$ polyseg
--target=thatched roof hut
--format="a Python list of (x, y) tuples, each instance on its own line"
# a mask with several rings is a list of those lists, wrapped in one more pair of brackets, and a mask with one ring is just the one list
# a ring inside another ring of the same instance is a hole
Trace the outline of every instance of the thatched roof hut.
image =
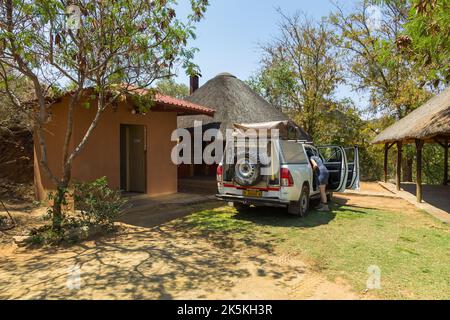
[(287, 116), (270, 104), (250, 88), (247, 84), (228, 73), (221, 73), (209, 81), (204, 85), (198, 89), (190, 96), (186, 100), (190, 102), (207, 106), (215, 111), (214, 117), (202, 116), (184, 116), (178, 118), (178, 128), (192, 128), (194, 125), (194, 121), (202, 121), (204, 126), (220, 128), (223, 132), (228, 128), (232, 129), (235, 123), (255, 123), (273, 121), (282, 121), (290, 119)]
[[(178, 116), (178, 128), (184, 128), (191, 131), (194, 126), (194, 122), (201, 121), (203, 131), (213, 128), (220, 129), (224, 138), (227, 129), (234, 129), (234, 124), (260, 124), (277, 121), (284, 121), (291, 129), (290, 134), (294, 133), (295, 139), (301, 140), (312, 141), (309, 135), (296, 125), (282, 112), (273, 106), (251, 89), (248, 85), (231, 74), (227, 73), (221, 73), (198, 88), (198, 77), (191, 77), (191, 95), (185, 99), (192, 103), (206, 106), (214, 111), (214, 117), (200, 115), (196, 116)], [(215, 176), (216, 170), (207, 165), (180, 165), (179, 170), (179, 177), (189, 177), (205, 175)]]
[(436, 143), (442, 146), (444, 150), (444, 165), (443, 184), (448, 186), (448, 154), (450, 135), (450, 86), (440, 94), (432, 98), (423, 105), (379, 134), (373, 142), (376, 144), (385, 144), (384, 165), (384, 169), (385, 181), (387, 181), (388, 153), (395, 144), (397, 147), (397, 168), (396, 179), (397, 189), (400, 190), (401, 178), (402, 148), (404, 143), (415, 143), (416, 147), (416, 176), (417, 198), (418, 202), (422, 202), (421, 172), (422, 174), (422, 150), (424, 143)]
[(416, 139), (425, 140), (429, 140), (440, 137), (450, 136), (450, 87), (440, 94), (435, 96), (423, 105), (406, 116), (385, 130), (377, 136), (373, 143), (378, 144), (399, 141), (408, 142), (412, 142)]

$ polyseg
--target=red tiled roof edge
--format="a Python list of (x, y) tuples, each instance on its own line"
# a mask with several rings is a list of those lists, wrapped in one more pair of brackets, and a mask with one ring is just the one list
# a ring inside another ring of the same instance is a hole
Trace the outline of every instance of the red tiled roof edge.
[[(187, 110), (200, 112), (202, 114), (210, 116), (214, 116), (215, 110), (196, 104), (183, 100), (164, 95), (160, 93), (156, 93), (155, 98), (155, 102), (168, 105)], [(129, 92), (135, 92), (141, 95), (148, 93), (148, 89), (143, 88), (139, 88), (132, 86), (127, 86), (123, 85), (131, 91)], [(61, 98), (68, 95), (73, 92), (67, 92), (58, 98)], [(87, 91), (92, 88), (86, 88)]]
[(206, 107), (179, 99), (159, 93), (158, 92), (155, 96), (155, 101), (160, 103), (174, 106), (180, 108), (201, 112), (201, 113), (206, 115), (213, 116), (215, 112), (214, 110)]
[[(169, 96), (157, 92), (155, 96), (155, 102), (163, 104), (169, 105), (187, 110), (190, 110), (200, 112), (205, 115), (214, 116), (215, 110), (196, 104)], [(130, 89), (131, 92), (135, 92), (141, 95), (147, 94), (149, 90), (145, 88), (139, 88), (132, 85), (124, 85), (125, 88)]]

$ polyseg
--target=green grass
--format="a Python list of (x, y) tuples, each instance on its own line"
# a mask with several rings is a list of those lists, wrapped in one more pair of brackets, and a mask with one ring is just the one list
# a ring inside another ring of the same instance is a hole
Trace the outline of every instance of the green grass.
[(381, 268), (381, 290), (371, 291), (381, 298), (406, 299), (450, 299), (450, 227), (439, 222), (424, 212), (419, 211), (407, 213), (366, 209), (344, 206), (335, 206), (332, 213), (313, 212), (307, 217), (302, 219), (285, 214), (283, 210), (267, 208), (253, 208), (247, 212), (237, 213), (233, 208), (227, 207), (195, 213), (178, 222), (187, 227), (192, 228), (211, 236), (230, 237), (237, 240), (251, 237), (264, 241), (280, 250), (297, 253), (312, 264), (314, 268), (332, 279), (339, 277), (344, 279), (358, 292), (365, 290), (368, 277), (368, 266), (375, 265)]

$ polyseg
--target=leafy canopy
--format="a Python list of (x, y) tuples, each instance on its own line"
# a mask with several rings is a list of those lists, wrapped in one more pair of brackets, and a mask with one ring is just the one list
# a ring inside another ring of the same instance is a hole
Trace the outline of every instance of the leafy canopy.
[[(414, 61), (416, 69), (421, 69), (425, 67), (429, 70), (424, 76), (424, 81), (431, 81), (436, 88), (441, 84), (446, 84), (450, 83), (450, 0), (410, 0), (411, 7), (408, 13), (408, 20), (405, 25), (404, 34), (397, 39), (397, 44), (404, 53), (408, 57)], [(388, 4), (392, 1), (386, 1)]]
[(39, 81), (48, 85), (73, 86), (93, 86), (100, 88), (124, 83), (141, 87), (147, 86), (156, 79), (172, 74), (175, 66), (179, 64), (189, 73), (195, 73), (197, 68), (191, 61), (196, 49), (187, 47), (188, 39), (195, 37), (193, 24), (202, 17), (208, 4), (207, 0), (192, 0), (192, 14), (185, 19), (177, 19), (174, 0), (154, 0), (150, 1), (138, 0), (104, 0), (100, 1), (80, 0), (70, 2), (59, 0), (39, 0), (35, 1), (5, 0), (0, 7), (0, 43), (2, 43), (1, 58), (4, 63), (30, 76), (36, 75)]
[(336, 106), (334, 99), (335, 90), (339, 84), (343, 82), (342, 68), (338, 61), (339, 52), (335, 51), (333, 34), (328, 28), (324, 21), (313, 21), (303, 14), (297, 13), (289, 16), (279, 10), (281, 20), (278, 34), (273, 41), (262, 45), (263, 56), (261, 60), (261, 69), (255, 76), (250, 79), (249, 84), (275, 106), (283, 109), (311, 135), (315, 137), (318, 132), (317, 128), (324, 115)]
[(189, 88), (187, 85), (183, 84), (176, 83), (172, 78), (168, 79), (163, 79), (157, 82), (156, 86), (156, 90), (161, 93), (170, 96), (180, 99), (183, 99), (189, 96)]

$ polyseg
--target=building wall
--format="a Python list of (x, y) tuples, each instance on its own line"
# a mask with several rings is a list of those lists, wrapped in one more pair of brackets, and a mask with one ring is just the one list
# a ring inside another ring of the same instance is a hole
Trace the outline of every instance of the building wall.
[[(107, 176), (110, 187), (120, 189), (120, 124), (146, 125), (147, 139), (147, 194), (152, 196), (175, 193), (177, 192), (177, 166), (171, 162), (171, 151), (175, 144), (171, 139), (172, 132), (177, 126), (177, 114), (170, 112), (150, 112), (145, 115), (133, 115), (129, 106), (124, 102), (119, 104), (115, 111), (112, 107), (105, 110), (85, 147), (73, 162), (72, 181), (91, 181), (103, 176)], [(52, 106), (52, 119), (46, 126), (46, 139), (48, 163), (52, 171), (59, 177), (61, 176), (62, 150), (67, 120), (68, 98), (64, 98), (62, 101)], [(74, 113), (74, 125), (71, 146), (71, 150), (81, 141), (95, 115), (96, 109), (94, 100), (91, 108), (87, 109), (79, 106)], [(36, 197), (41, 200), (45, 199), (47, 190), (53, 190), (54, 186), (39, 164), (40, 150), (35, 138), (35, 181)]]

